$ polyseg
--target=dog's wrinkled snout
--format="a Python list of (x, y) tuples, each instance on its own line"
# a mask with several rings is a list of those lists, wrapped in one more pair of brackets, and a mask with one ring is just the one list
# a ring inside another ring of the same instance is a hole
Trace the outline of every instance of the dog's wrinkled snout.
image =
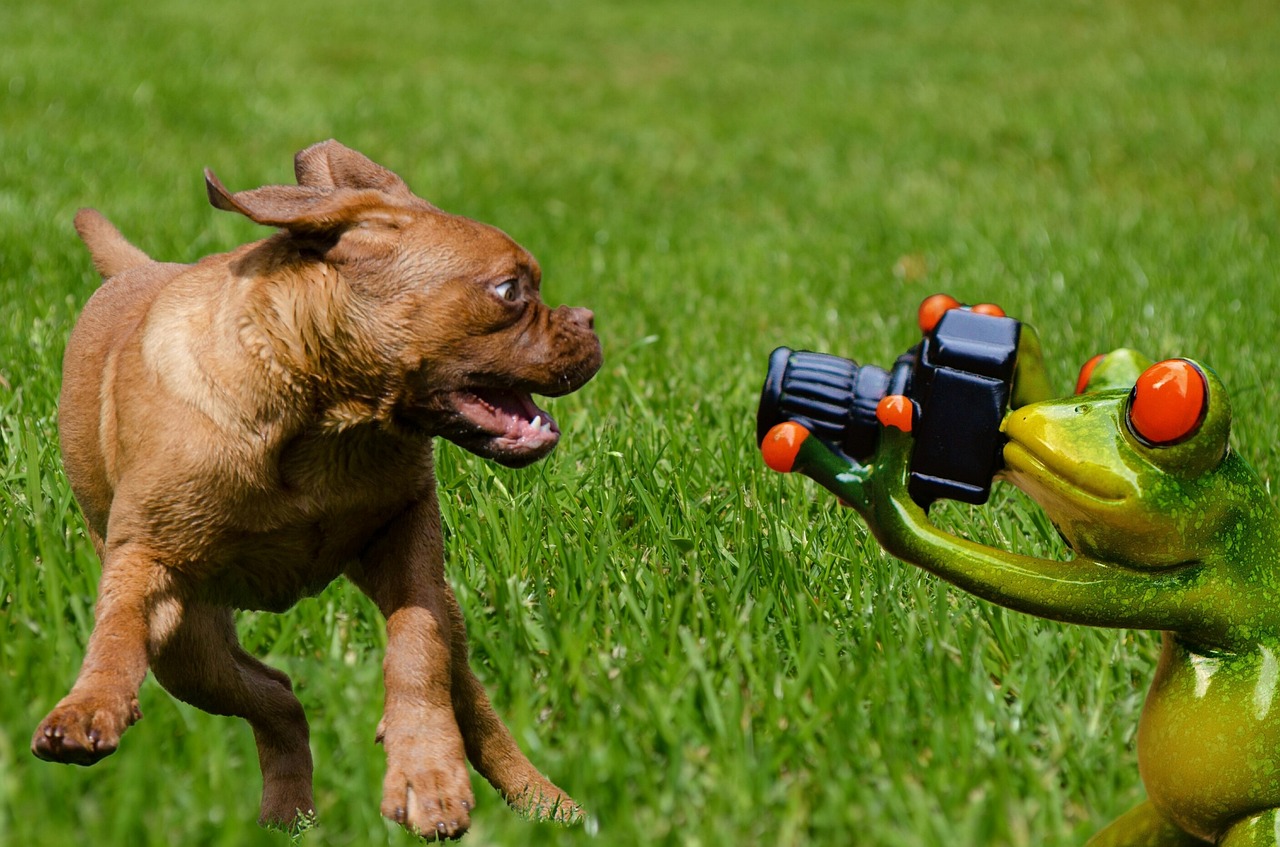
[(551, 310), (548, 315), (548, 349), (552, 355), (546, 361), (548, 371), (544, 386), (535, 392), (548, 396), (558, 396), (577, 390), (597, 372), (603, 361), (601, 342), (594, 330), (594, 313), (587, 308), (562, 305)]
[(583, 355), (591, 348), (597, 346), (599, 342), (594, 329), (594, 313), (589, 309), (581, 307), (559, 306), (550, 312), (548, 326), (559, 339), (556, 344), (567, 352)]
[(568, 320), (579, 325), (588, 330), (594, 330), (594, 314), (590, 309), (579, 307), (561, 307), (568, 308), (569, 312)]

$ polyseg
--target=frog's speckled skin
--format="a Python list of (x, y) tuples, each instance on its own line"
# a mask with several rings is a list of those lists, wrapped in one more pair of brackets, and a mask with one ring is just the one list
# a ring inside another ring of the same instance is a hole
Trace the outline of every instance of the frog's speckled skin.
[(1077, 554), (1065, 563), (1018, 555), (959, 539), (934, 527), (906, 492), (911, 436), (885, 428), (873, 465), (853, 464), (812, 437), (800, 443), (793, 468), (815, 479), (860, 512), (885, 550), (978, 596), (1016, 610), (1066, 622), (1163, 631), (1163, 649), (1138, 730), (1138, 761), (1149, 799), (1091, 839), (1090, 847), (1129, 845), (1280, 845), (1280, 533), (1280, 515), (1256, 474), (1227, 444), (1231, 413), (1224, 385), (1205, 367), (1209, 403), (1203, 422), (1189, 439), (1170, 447), (1150, 447), (1134, 436), (1126, 422), (1130, 386), (1149, 362), (1131, 351), (1115, 351), (1096, 368), (1084, 394), (1026, 404), (1007, 414), (1004, 476), (1042, 505)]

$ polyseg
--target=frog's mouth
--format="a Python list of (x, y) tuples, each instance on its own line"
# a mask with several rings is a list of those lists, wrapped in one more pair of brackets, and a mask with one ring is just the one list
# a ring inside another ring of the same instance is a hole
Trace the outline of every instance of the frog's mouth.
[(1123, 480), (1105, 468), (1057, 453), (1041, 453), (1012, 438), (1004, 446), (1005, 477), (1039, 501), (1038, 491), (1067, 493), (1075, 492), (1077, 496), (1107, 504), (1121, 504), (1127, 500), (1130, 490)]
[(1116, 450), (1112, 415), (1097, 405), (1090, 408), (1074, 402), (1050, 402), (1022, 407), (1010, 413), (1001, 424), (1007, 439), (1003, 452), (1006, 478), (1050, 511), (1058, 504), (1085, 511), (1124, 504), (1136, 493), (1133, 479), (1125, 474), (1126, 462)]

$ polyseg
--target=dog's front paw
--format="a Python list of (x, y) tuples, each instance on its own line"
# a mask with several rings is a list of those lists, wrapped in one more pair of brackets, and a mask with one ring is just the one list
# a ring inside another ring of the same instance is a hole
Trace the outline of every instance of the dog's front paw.
[(475, 803), (465, 765), (459, 762), (453, 766), (440, 767), (420, 766), (410, 773), (389, 768), (384, 787), (381, 814), (425, 838), (447, 839), (460, 837), (470, 827), (470, 811)]
[(475, 803), (460, 737), (452, 743), (433, 745), (418, 739), (397, 739), (384, 737), (388, 753), (388, 768), (385, 780), (381, 814), (427, 839), (450, 839), (460, 837), (470, 827), (470, 811)]
[(39, 725), (32, 738), (32, 752), (41, 759), (69, 764), (90, 765), (114, 752), (124, 731), (142, 717), (136, 697), (120, 698), (73, 694), (64, 698)]

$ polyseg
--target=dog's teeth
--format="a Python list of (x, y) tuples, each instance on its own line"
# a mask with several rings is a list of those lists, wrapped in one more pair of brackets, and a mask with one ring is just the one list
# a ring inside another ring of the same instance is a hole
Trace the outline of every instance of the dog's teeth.
[(532, 428), (536, 429), (540, 429), (542, 426), (542, 420), (540, 414), (531, 421)]

